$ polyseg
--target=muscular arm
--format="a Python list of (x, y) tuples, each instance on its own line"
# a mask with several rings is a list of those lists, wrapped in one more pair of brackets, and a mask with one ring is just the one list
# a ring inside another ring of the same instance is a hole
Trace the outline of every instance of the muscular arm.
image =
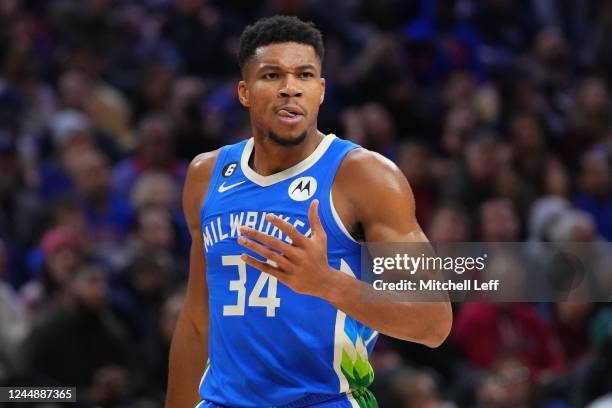
[[(341, 166), (335, 179), (332, 193), (340, 217), (350, 229), (355, 230), (358, 224), (366, 242), (429, 242), (416, 221), (414, 198), (409, 185), (404, 176), (392, 162), (375, 153), (362, 149), (356, 149), (348, 154)], [(333, 280), (324, 298), (351, 317), (386, 335), (435, 347), (441, 344), (448, 335), (453, 321), (450, 302), (365, 301), (369, 296), (376, 297), (374, 288), (343, 273), (332, 273)], [(363, 186), (367, 186), (368, 193), (364, 194)]]
[(192, 239), (187, 293), (172, 340), (170, 351), (169, 374), (166, 404), (166, 408), (185, 407), (193, 407), (200, 399), (198, 393), (198, 387), (208, 356), (208, 337), (209, 323), (208, 290), (205, 278), (206, 268), (199, 215), (200, 206), (207, 191), (211, 174), (218, 151), (198, 155), (190, 165), (185, 183), (183, 195), (183, 209)]
[[(274, 215), (268, 214), (265, 218), (291, 238), (291, 245), (257, 230), (243, 226), (237, 242), (273, 262), (266, 262), (244, 254), (240, 256), (247, 264), (273, 276), (297, 292), (322, 298), (355, 319), (386, 335), (423, 344), (432, 347), (440, 345), (448, 335), (452, 321), (451, 306), (445, 293), (435, 294), (437, 301), (408, 302), (396, 293), (385, 293), (384, 299), (372, 286), (332, 268), (327, 260), (327, 236), (318, 215), (318, 200), (312, 200), (308, 216), (312, 232), (309, 238), (299, 233), (294, 226)], [(358, 149), (348, 154), (337, 175), (332, 191), (340, 218), (351, 231), (360, 226), (367, 242), (428, 242), (416, 221), (414, 211), (414, 199), (407, 181), (395, 165), (381, 156), (363, 149)]]

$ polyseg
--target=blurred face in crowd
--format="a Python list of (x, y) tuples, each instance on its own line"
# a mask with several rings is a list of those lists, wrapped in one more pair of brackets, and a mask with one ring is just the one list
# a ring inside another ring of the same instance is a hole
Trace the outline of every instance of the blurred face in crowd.
[(579, 182), (581, 190), (596, 197), (607, 197), (612, 191), (612, 169), (605, 155), (598, 152), (588, 152), (583, 157), (581, 161), (582, 168), (581, 170)]
[(66, 245), (59, 248), (48, 255), (46, 261), (46, 265), (49, 271), (50, 277), (54, 284), (60, 287), (64, 286), (69, 280), (79, 260), (79, 256), (76, 248)]
[(140, 152), (142, 157), (146, 160), (148, 165), (153, 166), (165, 166), (172, 159), (174, 152), (172, 129), (170, 122), (165, 117), (155, 116), (144, 119), (140, 129)]
[(78, 236), (74, 231), (64, 227), (58, 227), (46, 232), (40, 244), (40, 247), (44, 255), (46, 270), (46, 274), (44, 279), (48, 279), (52, 286), (57, 287), (65, 287), (72, 275), (81, 255), (81, 243)]
[(325, 82), (321, 75), (321, 63), (312, 46), (303, 44), (289, 42), (285, 43), (272, 44), (258, 48), (255, 54), (247, 63), (244, 69), (244, 79), (238, 84), (238, 93), (241, 104), (249, 109), (251, 123), (254, 133), (281, 145), (288, 146), (300, 144), (309, 132), (316, 132), (319, 107), (324, 98)]
[(550, 195), (556, 195), (561, 197), (565, 197), (569, 195), (570, 187), (569, 177), (565, 168), (561, 162), (557, 160), (548, 160), (545, 170), (545, 192)]
[(151, 206), (163, 208), (171, 212), (177, 209), (179, 202), (179, 189), (174, 179), (165, 173), (149, 171), (143, 174), (139, 179), (133, 189), (131, 197), (132, 204), (137, 208), (141, 208), (147, 206)]
[(588, 79), (583, 82), (579, 90), (578, 101), (579, 104), (586, 113), (596, 114), (599, 113), (607, 113), (609, 109), (610, 99), (606, 84), (601, 78), (594, 77)]
[(77, 301), (91, 309), (98, 310), (102, 308), (106, 304), (108, 292), (108, 286), (103, 271), (98, 267), (94, 265), (82, 265), (76, 273), (71, 283), (70, 288), (72, 294)]
[(480, 216), (481, 236), (483, 241), (495, 242), (514, 241), (518, 241), (518, 218), (514, 211), (510, 202), (505, 200), (493, 200), (484, 203), (480, 210)]
[(393, 121), (387, 110), (380, 103), (371, 103), (364, 106), (361, 113), (363, 117), (369, 139), (369, 142), (375, 145), (384, 144), (392, 141), (395, 131)]
[(454, 71), (445, 84), (443, 92), (445, 102), (450, 106), (457, 104), (472, 96), (476, 88), (476, 82), (474, 76), (468, 72), (462, 71)]
[(91, 84), (90, 82), (83, 73), (76, 71), (68, 71), (59, 79), (59, 89), (62, 103), (66, 108), (85, 109), (91, 94)]
[(515, 150), (519, 153), (534, 153), (542, 149), (543, 145), (543, 138), (541, 129), (534, 117), (527, 115), (522, 115), (516, 118), (515, 118), (512, 124), (512, 134)]
[(498, 195), (510, 198), (514, 196), (517, 192), (519, 185), (519, 177), (511, 166), (504, 164), (499, 167), (496, 174), (495, 183), (495, 189)]
[(567, 54), (567, 45), (561, 32), (555, 28), (546, 28), (538, 32), (535, 43), (535, 48), (538, 58), (545, 64), (552, 67), (557, 66), (565, 62)]
[(454, 156), (460, 155), (462, 153), (466, 140), (475, 129), (477, 122), (477, 118), (476, 113), (471, 105), (465, 104), (456, 104), (450, 108), (445, 117), (442, 143), (446, 152)]
[(402, 171), (410, 183), (414, 186), (422, 185), (428, 181), (429, 175), (428, 169), (429, 153), (426, 147), (418, 144), (404, 146), (401, 150), (397, 162), (398, 166)]
[(572, 236), (572, 240), (579, 242), (590, 242), (594, 241), (597, 237), (595, 226), (592, 222), (577, 222), (575, 226), (573, 227), (571, 232)]
[(99, 152), (92, 150), (82, 154), (82, 155), (75, 159), (74, 166), (74, 172), (72, 176), (78, 190), (86, 198), (91, 201), (97, 201), (105, 198), (108, 192), (110, 185), (110, 170), (106, 158)]
[(430, 374), (426, 372), (418, 372), (414, 373), (400, 373), (396, 377), (391, 379), (391, 393), (398, 401), (402, 408), (440, 408), (445, 405), (437, 395), (436, 385), (434, 380)]
[(532, 406), (531, 401), (531, 382), (529, 378), (529, 370), (520, 364), (517, 360), (510, 359), (497, 364), (496, 368), (484, 378), (477, 391), (477, 396), (480, 408), (528, 408)]
[(129, 279), (134, 290), (141, 296), (148, 298), (152, 298), (159, 299), (167, 285), (169, 276), (168, 265), (164, 257), (160, 255), (159, 257), (138, 258), (130, 267)]
[(480, 182), (489, 181), (494, 177), (497, 169), (497, 147), (493, 141), (485, 140), (472, 143), (466, 148), (466, 158), (467, 170), (472, 178)]
[(149, 106), (155, 109), (163, 109), (171, 99), (171, 90), (174, 78), (174, 74), (168, 65), (158, 64), (150, 69), (146, 74), (146, 78), (142, 85), (142, 92)]
[(468, 240), (468, 229), (466, 215), (461, 213), (460, 210), (452, 207), (443, 207), (438, 209), (430, 222), (427, 235), (432, 242), (459, 242)]
[(53, 210), (53, 217), (55, 225), (69, 228), (75, 232), (79, 238), (80, 244), (85, 245), (89, 240), (89, 236), (87, 223), (81, 207), (76, 202), (64, 202), (66, 203), (61, 203)]
[(562, 324), (571, 327), (580, 327), (586, 323), (593, 306), (592, 303), (584, 302), (556, 302), (557, 319)]
[(527, 78), (523, 78), (518, 81), (513, 88), (512, 92), (512, 104), (515, 108), (516, 111), (537, 111), (539, 106), (542, 106), (543, 95), (534, 81)]
[(162, 208), (149, 208), (141, 211), (138, 217), (138, 227), (137, 234), (140, 240), (145, 246), (150, 248), (165, 249), (171, 248), (174, 240), (174, 231), (172, 225), (170, 214)]

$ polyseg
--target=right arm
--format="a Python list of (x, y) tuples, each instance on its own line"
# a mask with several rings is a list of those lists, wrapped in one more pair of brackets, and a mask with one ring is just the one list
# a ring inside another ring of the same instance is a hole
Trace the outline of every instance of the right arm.
[(203, 374), (208, 355), (209, 312), (208, 299), (208, 289), (206, 281), (206, 267), (199, 213), (202, 202), (207, 192), (213, 167), (219, 151), (200, 154), (190, 164), (186, 179), (183, 194), (183, 210), (192, 239), (190, 254), (188, 286), (184, 304), (177, 323), (170, 348), (169, 373), (166, 403), (166, 408), (192, 408), (200, 399), (198, 391), (199, 382)]

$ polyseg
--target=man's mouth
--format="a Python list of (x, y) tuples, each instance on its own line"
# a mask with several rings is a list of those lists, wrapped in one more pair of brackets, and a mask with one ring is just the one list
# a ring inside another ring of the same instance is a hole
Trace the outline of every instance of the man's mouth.
[(284, 108), (277, 111), (277, 116), (284, 124), (292, 125), (296, 124), (303, 118), (303, 114), (297, 109), (291, 108)]

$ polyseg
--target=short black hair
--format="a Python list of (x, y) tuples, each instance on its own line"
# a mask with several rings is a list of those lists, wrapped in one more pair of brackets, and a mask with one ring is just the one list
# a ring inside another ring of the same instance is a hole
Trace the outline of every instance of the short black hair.
[(253, 57), (257, 48), (271, 44), (289, 42), (293, 42), (312, 46), (321, 63), (323, 61), (324, 53), (324, 46), (321, 32), (315, 26), (313, 22), (305, 22), (294, 16), (278, 16), (263, 18), (245, 28), (241, 35), (238, 59), (240, 71), (244, 73), (244, 68), (249, 59)]

